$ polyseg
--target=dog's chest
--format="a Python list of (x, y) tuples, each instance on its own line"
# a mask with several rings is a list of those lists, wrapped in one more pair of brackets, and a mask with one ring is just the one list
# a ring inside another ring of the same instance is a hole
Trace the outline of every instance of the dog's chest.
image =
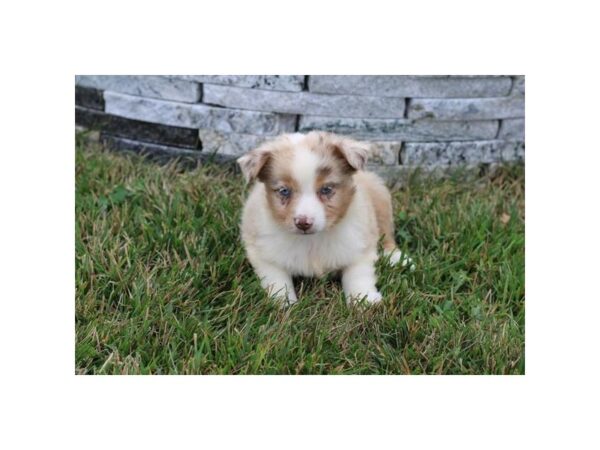
[(292, 235), (285, 233), (266, 236), (261, 240), (261, 251), (270, 260), (279, 266), (284, 268), (293, 275), (314, 276), (321, 276), (329, 272), (342, 269), (352, 263), (363, 254), (368, 245), (364, 236), (356, 227), (345, 227), (333, 232), (327, 232), (314, 235)]

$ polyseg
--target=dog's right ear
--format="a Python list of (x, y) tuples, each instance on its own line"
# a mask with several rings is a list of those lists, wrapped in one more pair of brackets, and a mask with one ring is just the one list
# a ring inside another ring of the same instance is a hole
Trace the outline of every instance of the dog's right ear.
[(252, 182), (259, 177), (270, 157), (270, 151), (263, 146), (260, 147), (249, 152), (237, 159), (237, 162), (241, 169), (243, 175), (247, 182)]
[(337, 138), (334, 145), (334, 151), (342, 156), (353, 170), (362, 170), (365, 166), (371, 149), (369, 143), (357, 141), (349, 138), (344, 137), (342, 138)]

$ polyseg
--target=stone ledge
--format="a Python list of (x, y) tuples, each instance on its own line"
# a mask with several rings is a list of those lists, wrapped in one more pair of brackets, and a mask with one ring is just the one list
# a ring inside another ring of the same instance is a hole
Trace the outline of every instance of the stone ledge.
[(76, 85), (86, 87), (117, 92), (127, 94), (150, 98), (154, 98), (184, 102), (189, 103), (194, 103), (200, 101), (200, 87), (197, 83), (183, 80), (173, 80), (163, 76), (139, 76), (85, 75), (76, 77)]
[[(234, 156), (179, 148), (149, 143), (113, 136), (103, 132), (100, 136), (99, 141), (106, 148), (114, 151), (139, 154), (161, 164), (171, 163), (175, 160), (185, 168), (195, 168), (207, 162), (212, 162), (223, 164), (235, 172), (239, 172)], [(458, 166), (433, 164), (418, 166), (386, 165), (368, 164), (366, 170), (376, 172), (385, 180), (387, 184), (396, 187), (402, 186), (409, 178), (418, 177), (427, 178), (431, 177), (462, 176), (472, 179), (476, 179), (487, 173), (493, 174), (496, 169), (503, 166), (504, 162), (483, 163), (479, 162)], [(514, 159), (513, 163), (520, 162)]]
[(392, 140), (411, 141), (456, 141), (491, 139), (495, 138), (497, 133), (499, 124), (497, 120), (489, 121), (442, 121), (422, 120), (416, 121), (408, 119), (369, 119), (333, 118), (318, 116), (301, 116), (299, 124), (299, 131), (322, 130), (375, 141), (379, 140), (388, 141)]
[(408, 166), (443, 166), (470, 165), (482, 163), (519, 162), (524, 161), (524, 143), (516, 141), (488, 140), (484, 141), (458, 142), (405, 143), (401, 157), (402, 164)]
[(209, 83), (230, 86), (236, 86), (246, 88), (282, 91), (291, 91), (295, 92), (302, 91), (304, 86), (304, 75), (171, 75), (170, 78), (186, 80), (201, 83)]
[(457, 99), (411, 99), (409, 103), (408, 114), (408, 118), (415, 119), (420, 119), (429, 118), (439, 120), (485, 120), (494, 119), (517, 118), (524, 117), (524, 99), (515, 97), (499, 97), (495, 98)]
[[(222, 133), (209, 129), (199, 129), (199, 135), (203, 152), (216, 153), (238, 157), (245, 153), (254, 149), (264, 142), (270, 137), (235, 133)], [(370, 147), (369, 161), (373, 163), (388, 165), (398, 164), (400, 150), (402, 146), (402, 142), (398, 141), (369, 141)]]
[(417, 98), (421, 97), (428, 98), (461, 98), (484, 97), (499, 97), (508, 95), (512, 84), (511, 78), (503, 76), (406, 76), (378, 76), (374, 75), (360, 76), (351, 75), (337, 76), (309, 76), (309, 91), (323, 93)]
[(505, 165), (502, 163), (477, 163), (477, 164), (458, 166), (443, 166), (439, 165), (427, 166), (367, 166), (367, 170), (377, 173), (386, 183), (391, 189), (397, 189), (407, 185), (410, 180), (442, 179), (451, 177), (455, 179), (466, 181), (474, 181), (486, 176), (492, 176)]
[(80, 107), (76, 107), (75, 112), (76, 124), (84, 126), (88, 128), (100, 130), (115, 136), (150, 142), (165, 145), (172, 145), (178, 147), (182, 147), (195, 149), (199, 147), (198, 131), (195, 129), (162, 125), (139, 121), (115, 116), (98, 111)]
[(199, 104), (188, 104), (149, 99), (106, 91), (104, 95), (106, 112), (119, 116), (149, 122), (182, 127), (212, 129), (225, 133), (241, 133), (259, 135), (275, 135), (285, 132), (294, 131), (297, 116), (233, 109), (220, 108)]
[(102, 132), (100, 136), (100, 141), (102, 145), (111, 150), (139, 154), (159, 163), (168, 163), (176, 159), (183, 165), (187, 167), (194, 167), (200, 165), (205, 162), (214, 162), (222, 164), (229, 164), (233, 165), (236, 163), (232, 157), (225, 155), (211, 154), (196, 150), (192, 150), (138, 141), (114, 136)]
[(103, 111), (104, 109), (104, 100), (102, 91), (98, 90), (94, 88), (89, 88), (81, 86), (75, 86), (75, 105), (83, 107)]
[(375, 118), (403, 118), (406, 101), (402, 98), (319, 94), (307, 92), (283, 92), (205, 84), (203, 88), (203, 103), (213, 104), (227, 107), (272, 112), (295, 114), (305, 114), (340, 117)]

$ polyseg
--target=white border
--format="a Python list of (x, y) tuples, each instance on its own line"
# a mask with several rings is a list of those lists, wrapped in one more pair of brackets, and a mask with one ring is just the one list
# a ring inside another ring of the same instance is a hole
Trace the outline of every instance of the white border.
[[(597, 353), (598, 279), (598, 125), (597, 14), (583, 2), (564, 4), (506, 1), (495, 3), (470, 1), (394, 3), (375, 0), (366, 3), (306, 1), (284, 5), (282, 1), (222, 2), (218, 6), (180, 1), (142, 3), (107, 0), (101, 3), (30, 2), (1, 7), (3, 53), (2, 160), (0, 166), (2, 201), (2, 313), (0, 317), (2, 392), (2, 447), (167, 448), (189, 446), (282, 448), (397, 447), (490, 448), (527, 447), (597, 448), (598, 362)], [(74, 377), (73, 347), (74, 251), (73, 76), (77, 73), (220, 73), (527, 74), (527, 344), (526, 377)]]

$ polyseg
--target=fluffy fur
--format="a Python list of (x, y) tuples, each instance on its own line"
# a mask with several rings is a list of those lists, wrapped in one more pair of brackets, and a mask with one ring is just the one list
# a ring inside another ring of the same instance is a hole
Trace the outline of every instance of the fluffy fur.
[(282, 135), (241, 157), (238, 162), (247, 181), (255, 181), (244, 207), (241, 226), (242, 237), (248, 258), (265, 289), (275, 298), (292, 303), (297, 300), (291, 276), (321, 276), (330, 272), (341, 271), (343, 288), (348, 302), (363, 298), (372, 303), (380, 301), (382, 297), (376, 287), (375, 263), (377, 259), (377, 243), (382, 236), (384, 252), (392, 265), (402, 260), (404, 265), (412, 262), (399, 251), (394, 240), (392, 205), (390, 193), (377, 175), (363, 170), (367, 159), (369, 148), (367, 144), (333, 134), (321, 132)]

